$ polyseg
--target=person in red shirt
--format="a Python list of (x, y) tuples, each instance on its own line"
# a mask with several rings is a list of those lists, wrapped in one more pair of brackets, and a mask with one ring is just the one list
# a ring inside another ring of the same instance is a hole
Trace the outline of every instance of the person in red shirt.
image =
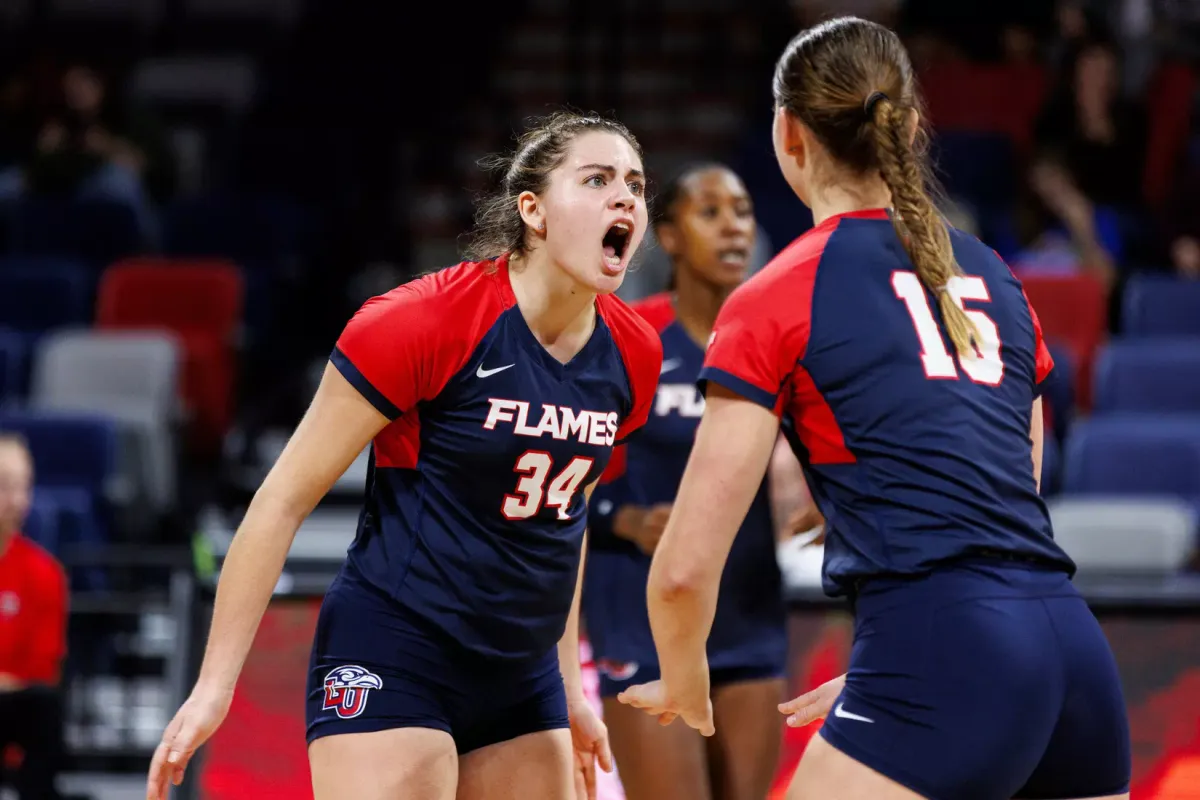
[(21, 800), (54, 800), (59, 797), (54, 784), (61, 760), (63, 717), (59, 687), (61, 664), (66, 651), (66, 632), (68, 587), (64, 569), (54, 557), (19, 532), (30, 508), (33, 472), (32, 456), (22, 438), (0, 432), (0, 757), (13, 745), (20, 749), (20, 764), (16, 770), (14, 786)]

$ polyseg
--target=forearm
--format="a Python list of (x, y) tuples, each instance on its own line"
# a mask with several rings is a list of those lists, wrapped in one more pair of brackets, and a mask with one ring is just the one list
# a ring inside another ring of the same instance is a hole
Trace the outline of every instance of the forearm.
[(586, 532), (581, 549), (580, 560), (575, 590), (565, 630), (558, 644), (558, 651), (560, 670), (562, 675), (568, 703), (574, 702), (583, 698), (582, 670), (580, 660), (580, 648), (579, 625), (582, 588), (587, 549), (587, 535)]
[(296, 532), (304, 515), (260, 492), (252, 501), (224, 560), (217, 588), (212, 622), (198, 683), (219, 690), (233, 689), (281, 573)]

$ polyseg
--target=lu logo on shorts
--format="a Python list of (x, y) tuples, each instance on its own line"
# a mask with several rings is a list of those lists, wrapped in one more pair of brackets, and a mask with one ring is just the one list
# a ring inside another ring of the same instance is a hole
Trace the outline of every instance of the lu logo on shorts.
[(382, 681), (380, 677), (360, 666), (354, 665), (346, 665), (335, 668), (328, 673), (323, 681), (324, 693), (323, 710), (334, 710), (340, 719), (350, 719), (359, 716), (365, 709), (370, 691), (382, 689)]

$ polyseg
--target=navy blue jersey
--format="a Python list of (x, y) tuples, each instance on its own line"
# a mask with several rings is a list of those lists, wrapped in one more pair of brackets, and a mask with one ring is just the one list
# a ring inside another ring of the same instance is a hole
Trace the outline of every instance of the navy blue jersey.
[(975, 323), (985, 343), (978, 358), (959, 359), (941, 323), (936, 298), (923, 286), (885, 210), (833, 216), (798, 239), (731, 296), (720, 311), (701, 376), (780, 413), (828, 527), (823, 583), (830, 594), (844, 593), (855, 579), (872, 575), (924, 573), (936, 564), (981, 551), (996, 550), (1047, 560), (1073, 572), (1074, 564), (1054, 542), (1047, 510), (1035, 486), (1030, 435), (1032, 405), (1053, 365), (1022, 286), (998, 255), (974, 238), (951, 228), (954, 255), (965, 276), (952, 279), (949, 290)]
[(340, 337), (330, 359), (337, 369), (392, 422), (374, 439), (364, 512), (348, 556), (351, 566), (372, 584), (468, 649), (494, 658), (533, 658), (547, 653), (561, 637), (573, 598), (587, 513), (583, 490), (602, 474), (615, 444), (644, 423), (653, 400), (662, 355), (658, 336), (647, 323), (614, 296), (598, 296), (596, 329), (583, 349), (565, 365), (551, 356), (530, 331), (511, 291), (506, 258), (493, 263), (466, 263), (428, 275), (366, 302)]
[[(648, 619), (646, 584), (651, 559), (630, 542), (615, 536), (611, 530), (613, 514), (623, 505), (648, 506), (674, 502), (705, 404), (695, 382), (704, 362), (704, 352), (677, 320), (670, 293), (648, 297), (632, 306), (660, 332), (663, 357), (656, 397), (648, 420), (634, 440), (617, 450), (592, 497), (589, 546), (592, 550), (585, 603), (589, 635), (599, 657), (626, 662), (644, 661), (655, 653)], [(708, 644), (710, 666), (717, 668), (782, 661), (786, 653), (785, 611), (767, 483), (764, 479), (733, 545), (722, 576), (720, 596)], [(611, 555), (634, 563), (619, 566), (607, 560)]]

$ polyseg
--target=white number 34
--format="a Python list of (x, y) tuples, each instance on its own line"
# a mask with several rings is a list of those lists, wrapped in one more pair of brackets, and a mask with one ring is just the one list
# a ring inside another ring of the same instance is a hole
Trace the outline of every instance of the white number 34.
[[(948, 281), (947, 290), (954, 301), (974, 323), (979, 334), (976, 344), (977, 353), (974, 358), (958, 356), (957, 361), (969, 379), (976, 383), (997, 387), (1003, 379), (1004, 373), (999, 332), (994, 322), (985, 312), (975, 309), (967, 309), (963, 306), (964, 300), (991, 302), (990, 294), (984, 280), (977, 276), (955, 276)], [(892, 285), (896, 294), (906, 305), (922, 348), (921, 360), (928, 379), (959, 379), (955, 358), (948, 350), (929, 303), (923, 284), (916, 273), (909, 271), (898, 271), (892, 274)]]

